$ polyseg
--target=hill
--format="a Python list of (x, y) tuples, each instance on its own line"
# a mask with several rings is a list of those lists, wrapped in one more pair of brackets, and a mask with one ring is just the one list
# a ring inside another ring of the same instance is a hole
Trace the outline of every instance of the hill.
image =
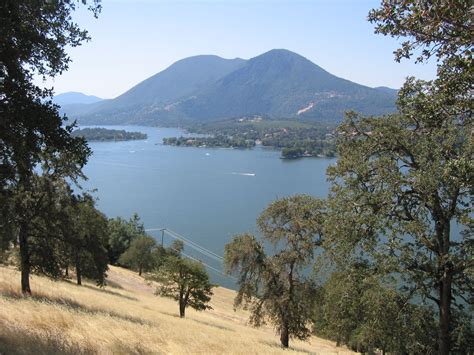
[(117, 124), (121, 123), (132, 124), (144, 124), (153, 125), (159, 121), (175, 117), (174, 108), (180, 105), (187, 100), (192, 100), (195, 94), (200, 92), (220, 78), (235, 70), (246, 62), (241, 59), (225, 59), (212, 55), (202, 55), (182, 59), (163, 71), (143, 81), (115, 99), (105, 100), (99, 103), (80, 108), (75, 106), (72, 110), (64, 110), (73, 118), (78, 118), (82, 123), (95, 124)]
[(329, 354), (350, 354), (348, 350), (335, 346), (332, 342), (313, 337), (308, 342), (292, 341), (289, 351), (279, 348), (278, 338), (271, 327), (257, 329), (246, 326), (248, 315), (245, 311), (234, 312), (231, 305), (236, 292), (223, 288), (217, 288), (211, 302), (213, 310), (202, 312), (188, 310), (185, 320), (179, 318), (177, 304), (172, 300), (153, 296), (153, 289), (138, 275), (127, 270), (115, 267), (110, 268), (108, 286), (102, 289), (87, 281), (81, 287), (66, 281), (52, 281), (35, 275), (32, 279), (33, 297), (23, 298), (19, 291), (19, 272), (2, 266), (0, 272), (0, 353), (17, 354), (35, 353), (39, 354), (122, 353), (212, 353), (281, 354), (298, 353)]
[(116, 98), (65, 111), (74, 119), (78, 119), (82, 124), (144, 124), (151, 125), (209, 121), (252, 115), (265, 115), (276, 118), (302, 118), (316, 121), (337, 122), (342, 119), (345, 111), (354, 110), (369, 115), (377, 115), (395, 111), (396, 90), (374, 89), (335, 76), (300, 55), (284, 49), (275, 49), (248, 60), (238, 59), (225, 59), (215, 56), (199, 56), (187, 58), (175, 63), (165, 70), (147, 79)]
[(61, 106), (69, 105), (74, 104), (89, 104), (98, 102), (104, 100), (96, 96), (88, 95), (78, 92), (67, 92), (53, 96), (53, 101), (57, 104)]
[(367, 114), (377, 115), (393, 111), (394, 95), (363, 86), (335, 76), (298, 54), (282, 49), (270, 51), (247, 61), (244, 66), (220, 79), (194, 100), (186, 102), (184, 111), (187, 117), (197, 118), (204, 120), (243, 116), (255, 114), (264, 114), (273, 117), (294, 117), (311, 118), (322, 121), (337, 121), (342, 119), (345, 111), (350, 109)]

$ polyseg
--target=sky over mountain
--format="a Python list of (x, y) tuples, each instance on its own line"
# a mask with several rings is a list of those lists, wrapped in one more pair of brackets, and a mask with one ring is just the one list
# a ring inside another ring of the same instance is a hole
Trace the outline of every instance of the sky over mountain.
[(406, 62), (394, 63), (392, 51), (397, 47), (397, 40), (373, 34), (373, 25), (366, 21), (368, 10), (379, 5), (377, 0), (350, 1), (346, 0), (198, 0), (104, 0), (102, 13), (97, 20), (81, 7), (75, 18), (80, 25), (89, 30), (92, 41), (69, 51), (74, 62), (70, 66), (70, 70), (46, 85), (54, 85), (57, 93), (72, 91), (86, 92), (105, 98), (112, 98), (121, 94), (142, 80), (164, 69), (179, 59), (200, 54), (215, 54), (224, 58), (252, 58), (273, 48), (287, 48), (304, 56), (333, 74), (370, 87), (384, 86), (399, 88), (408, 74), (427, 79), (434, 77), (435, 63), (422, 65)]

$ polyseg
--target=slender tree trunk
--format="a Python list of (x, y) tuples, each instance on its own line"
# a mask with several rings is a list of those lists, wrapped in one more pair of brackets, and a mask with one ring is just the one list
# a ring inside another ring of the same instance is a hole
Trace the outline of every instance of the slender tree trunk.
[(179, 305), (180, 313), (180, 318), (184, 318), (185, 316), (185, 303), (183, 299), (180, 299)]
[(65, 277), (68, 278), (69, 277), (69, 273), (68, 269), (69, 271), (68, 264), (65, 268)]
[(441, 276), (439, 288), (439, 332), (438, 336), (439, 340), (439, 355), (449, 355), (451, 346), (450, 341), (451, 306), (452, 290), (452, 274), (451, 265), (448, 260), (450, 250), (450, 223), (448, 221), (439, 226), (438, 231), (440, 231), (441, 236), (438, 240), (442, 240), (441, 247), (441, 252), (438, 258), (441, 264)]
[[(281, 312), (282, 320), (282, 327), (280, 333), (280, 341), (283, 348), (289, 348), (289, 326), (286, 314), (287, 314), (288, 310), (288, 305), (282, 309), (281, 308), (282, 314)], [(288, 276), (289, 289), (288, 290), (288, 298), (289, 298), (288, 302), (291, 303), (293, 302), (293, 292), (294, 282), (293, 278), (294, 262), (292, 262), (290, 266), (290, 270)]]
[(440, 294), (439, 317), (439, 352), (441, 355), (445, 355), (449, 354), (450, 350), (450, 334), (451, 310), (452, 284), (452, 277), (449, 271), (445, 271), (445, 274), (442, 279), (440, 287)]
[(284, 321), (281, 328), (280, 337), (281, 346), (285, 348), (288, 348), (289, 346), (289, 335), (288, 322), (286, 321)]
[(26, 226), (23, 224), (20, 225), (19, 236), (20, 256), (21, 276), (21, 289), (23, 294), (31, 295), (31, 292), (29, 279), (31, 266), (30, 261), (29, 249), (28, 240), (28, 234)]
[(139, 270), (139, 276), (143, 275), (142, 274), (142, 268), (140, 265)]
[(76, 262), (76, 273), (77, 285), (82, 285), (82, 277), (80, 263), (78, 262)]

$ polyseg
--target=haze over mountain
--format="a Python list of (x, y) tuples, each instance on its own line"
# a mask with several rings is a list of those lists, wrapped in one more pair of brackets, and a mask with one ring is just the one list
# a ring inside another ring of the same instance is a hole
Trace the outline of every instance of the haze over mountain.
[(144, 124), (148, 125), (169, 124), (181, 122), (207, 121), (258, 114), (272, 117), (285, 118), (297, 117), (320, 121), (341, 121), (346, 110), (354, 110), (369, 115), (378, 115), (395, 111), (396, 90), (385, 88), (370, 88), (335, 76), (298, 54), (282, 49), (275, 49), (248, 60), (238, 59), (225, 59), (215, 56), (207, 55), (191, 57), (178, 61), (163, 71), (147, 79), (116, 98), (78, 107), (63, 106), (63, 110), (73, 118), (84, 124)]
[(57, 104), (61, 106), (73, 104), (89, 104), (98, 102), (104, 100), (96, 96), (91, 95), (87, 95), (79, 92), (67, 92), (63, 93), (54, 96), (53, 101)]

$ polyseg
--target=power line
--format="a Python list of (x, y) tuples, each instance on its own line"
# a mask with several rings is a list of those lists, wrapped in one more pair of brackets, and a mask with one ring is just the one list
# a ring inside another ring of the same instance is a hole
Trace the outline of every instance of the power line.
[(222, 271), (211, 266), (207, 264), (202, 261), (191, 256), (182, 252), (181, 253), (182, 255), (190, 259), (201, 263), (207, 267), (208, 268), (220, 274), (225, 277), (229, 277), (235, 280), (237, 279), (231, 275), (228, 275), (223, 272)]
[(187, 245), (213, 259), (219, 262), (223, 262), (223, 257), (190, 240), (183, 236), (178, 233), (166, 228), (150, 228), (152, 229), (147, 229), (144, 231), (158, 231), (165, 232), (170, 236), (173, 238), (180, 240)]
[[(144, 230), (148, 232), (158, 231), (165, 232), (171, 237), (182, 241), (186, 245), (207, 256), (219, 262), (223, 263), (223, 257), (203, 247), (196, 243), (173, 231), (166, 228), (149, 228)], [(209, 264), (205, 263), (201, 260), (195, 258), (183, 252), (181, 252), (182, 255), (190, 259), (201, 263), (208, 268), (216, 272), (225, 277), (229, 277), (235, 280), (237, 279), (231, 275), (226, 274), (222, 271), (209, 265)]]
[(169, 236), (176, 239), (180, 240), (185, 244), (196, 250), (201, 253), (221, 263), (223, 262), (223, 258), (218, 255), (195, 243), (183, 238), (175, 233), (171, 232), (172, 231), (167, 231)]

